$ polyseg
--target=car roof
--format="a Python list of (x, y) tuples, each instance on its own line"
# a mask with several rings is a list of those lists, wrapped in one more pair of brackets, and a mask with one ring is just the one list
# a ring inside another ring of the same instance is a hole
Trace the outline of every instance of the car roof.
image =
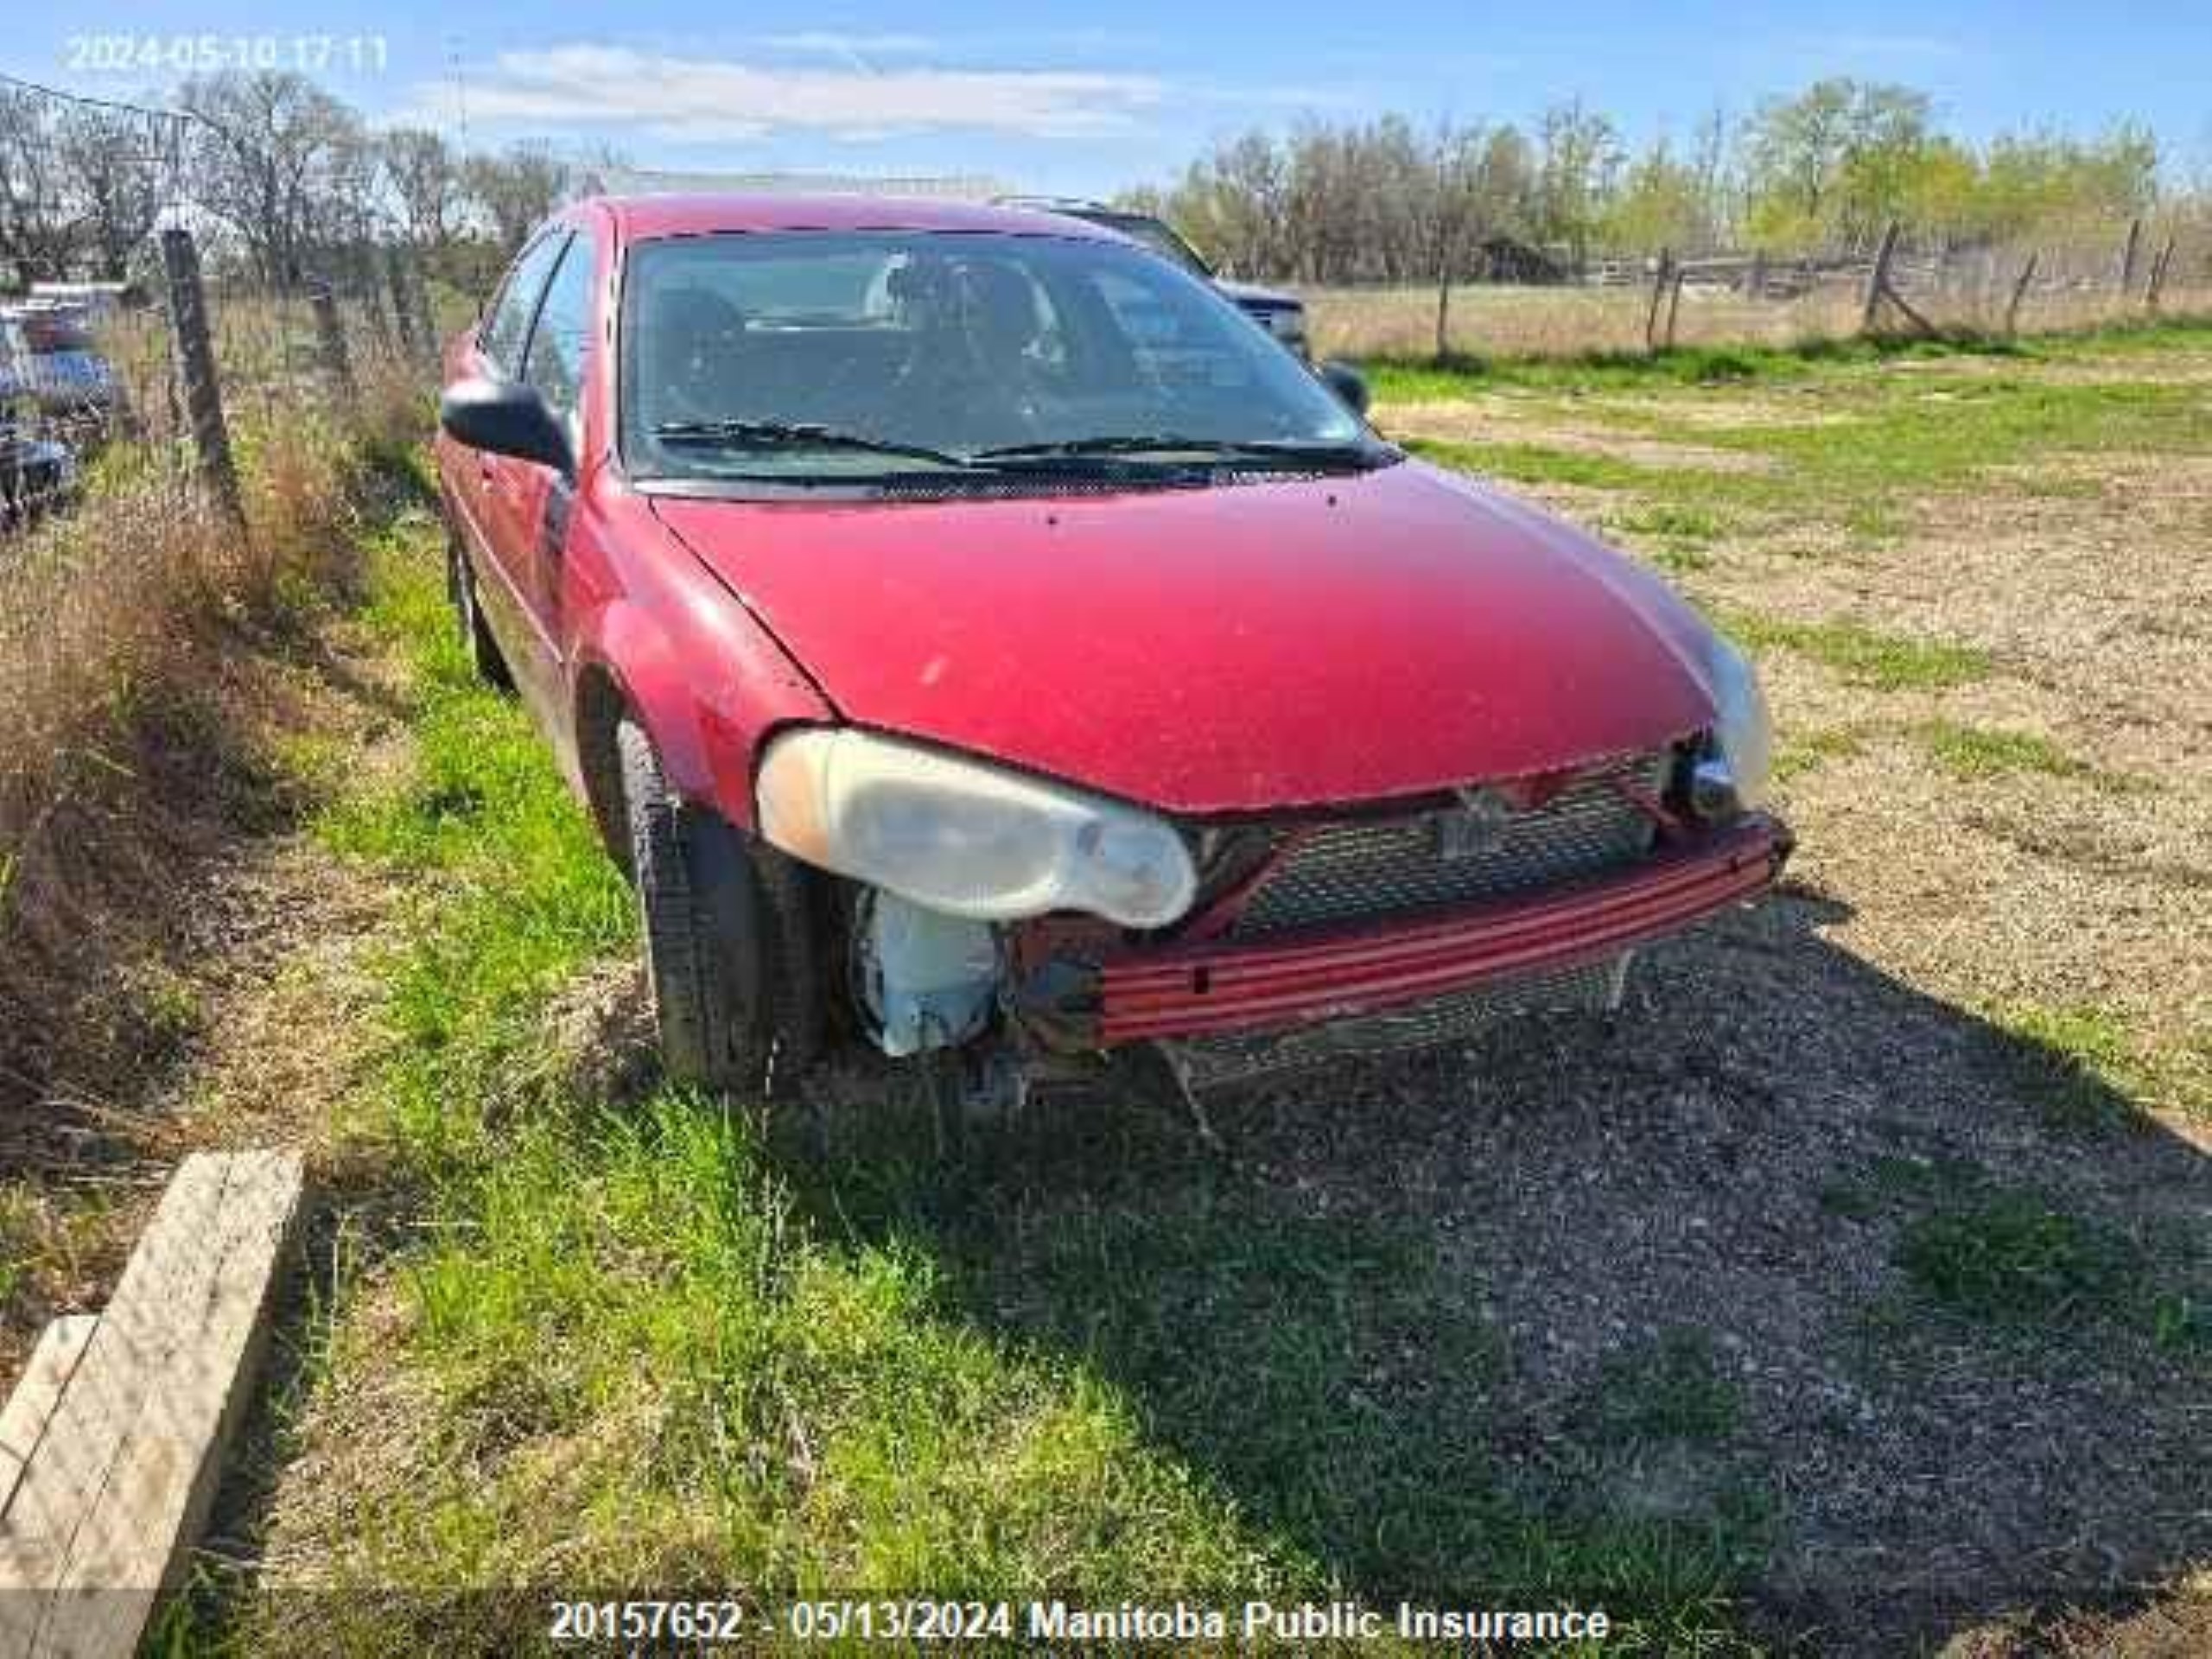
[(844, 194), (804, 195), (777, 194), (639, 195), (587, 198), (579, 207), (597, 203), (613, 215), (619, 233), (626, 242), (715, 232), (994, 232), (1111, 241), (1126, 239), (1112, 229), (1055, 213), (973, 202)]

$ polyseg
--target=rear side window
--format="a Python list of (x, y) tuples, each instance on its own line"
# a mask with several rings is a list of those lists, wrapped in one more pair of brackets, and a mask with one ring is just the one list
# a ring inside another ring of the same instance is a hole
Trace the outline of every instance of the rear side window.
[(545, 293), (528, 346), (524, 378), (539, 391), (550, 406), (564, 417), (573, 417), (579, 403), (588, 343), (593, 284), (594, 246), (587, 237), (572, 238)]
[(570, 238), (566, 232), (548, 233), (527, 250), (515, 264), (479, 340), (481, 349), (504, 373), (512, 376), (521, 368), (523, 350), (531, 321), (550, 272)]

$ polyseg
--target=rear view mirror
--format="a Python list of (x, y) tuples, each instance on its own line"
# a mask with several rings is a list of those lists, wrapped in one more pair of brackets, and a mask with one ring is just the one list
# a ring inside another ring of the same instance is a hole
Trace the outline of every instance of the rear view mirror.
[(525, 383), (473, 378), (448, 386), (440, 402), (440, 427), (457, 442), (472, 448), (544, 465), (567, 475), (572, 469), (573, 460), (565, 430), (539, 393)]
[(1317, 373), (1341, 401), (1363, 418), (1367, 415), (1370, 402), (1370, 391), (1363, 375), (1351, 365), (1339, 360), (1329, 360), (1319, 365)]

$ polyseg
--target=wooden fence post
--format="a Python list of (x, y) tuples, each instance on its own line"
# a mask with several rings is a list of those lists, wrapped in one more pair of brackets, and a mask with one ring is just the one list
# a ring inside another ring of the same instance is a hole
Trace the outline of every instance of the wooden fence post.
[(1673, 276), (1663, 334), (1663, 347), (1670, 353), (1675, 346), (1679, 309), (1685, 280), (1685, 272), (1678, 264)]
[(1940, 334), (1935, 324), (1907, 299), (1896, 284), (1891, 275), (1897, 245), (1902, 230), (1899, 223), (1892, 220), (1885, 232), (1869, 281), (1862, 326), (1864, 333), (1874, 332), (1881, 304), (1885, 300), (1926, 337), (1934, 337)]
[(309, 288), (309, 299), (316, 330), (321, 367), (334, 390), (341, 397), (351, 398), (355, 389), (345, 336), (330, 283), (317, 282)]
[(417, 337), (415, 315), (406, 291), (406, 276), (403, 250), (396, 245), (386, 251), (385, 274), (401, 351), (410, 359), (420, 356), (422, 343)]
[(353, 274), (353, 286), (365, 309), (380, 349), (388, 353), (393, 346), (391, 326), (381, 297), (384, 284), (379, 280), (372, 245), (357, 242), (351, 250), (349, 262)]
[(2155, 314), (2161, 308), (2163, 292), (2171, 264), (2176, 251), (2176, 239), (2170, 237), (2152, 264), (2145, 295), (2145, 306), (2148, 312)]
[(2142, 219), (2139, 218), (2131, 222), (2123, 251), (2120, 281), (2120, 291), (2123, 300), (2133, 291), (2139, 259), (2144, 226)]
[(413, 249), (404, 249), (397, 251), (406, 304), (412, 315), (413, 331), (425, 365), (435, 365), (439, 356), (439, 341), (421, 254)]
[(2037, 273), (2039, 254), (2031, 250), (2012, 289), (2005, 315), (2005, 332), (2008, 337), (2017, 334), (2020, 311)]
[(189, 232), (181, 228), (164, 229), (160, 238), (173, 350), (200, 474), (229, 517), (244, 522), (235, 467), (232, 456), (196, 246)]
[(1890, 270), (1902, 228), (1897, 221), (1892, 220), (1888, 226), (1879, 245), (1866, 291), (1862, 320), (1862, 332), (1871, 332), (1875, 328), (1882, 300), (1890, 290)]
[(1662, 304), (1669, 295), (1675, 274), (1675, 258), (1671, 247), (1662, 251), (1655, 276), (1647, 314), (1646, 334), (1647, 350), (1655, 353), (1659, 350), (1659, 325)]

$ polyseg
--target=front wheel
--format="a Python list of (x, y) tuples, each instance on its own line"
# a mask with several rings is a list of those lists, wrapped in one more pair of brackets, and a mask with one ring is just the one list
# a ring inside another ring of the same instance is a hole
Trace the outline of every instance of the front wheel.
[(823, 1022), (818, 937), (803, 874), (706, 807), (674, 798), (652, 741), (634, 721), (625, 719), (617, 728), (628, 836), (664, 1067), (671, 1079), (721, 1092), (771, 1086), (806, 1065), (820, 1047)]

